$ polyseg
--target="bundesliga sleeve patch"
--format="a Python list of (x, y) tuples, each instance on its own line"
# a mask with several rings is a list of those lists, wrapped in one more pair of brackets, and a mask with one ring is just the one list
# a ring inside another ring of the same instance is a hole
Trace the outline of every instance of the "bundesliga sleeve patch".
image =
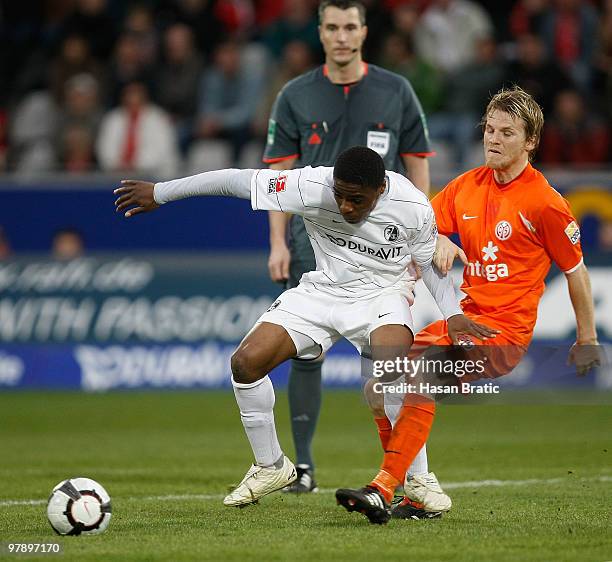
[(575, 221), (571, 221), (567, 226), (564, 231), (567, 236), (572, 244), (575, 245), (579, 241), (580, 237), (580, 231), (578, 226)]
[(285, 191), (286, 187), (286, 183), (287, 177), (286, 175), (281, 175), (276, 178), (271, 178), (268, 183), (268, 194), (280, 193)]

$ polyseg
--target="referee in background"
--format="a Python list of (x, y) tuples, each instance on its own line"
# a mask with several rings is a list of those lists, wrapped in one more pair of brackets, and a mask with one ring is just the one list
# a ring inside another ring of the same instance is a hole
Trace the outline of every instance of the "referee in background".
[[(269, 122), (266, 146), (263, 161), (273, 169), (284, 170), (299, 166), (333, 166), (337, 157), (343, 150), (356, 145), (367, 146), (382, 155), (386, 169), (406, 174), (413, 184), (425, 193), (429, 192), (429, 165), (426, 157), (432, 155), (422, 108), (410, 84), (405, 78), (363, 61), (362, 47), (367, 35), (365, 7), (357, 0), (323, 0), (318, 8), (320, 38), (325, 54), (325, 64), (288, 82), (276, 99)], [(285, 490), (289, 492), (304, 493), (317, 491), (311, 447), (321, 405), (321, 359), (313, 361), (292, 360), (288, 389), (292, 431), (296, 452), (297, 480)], [(269, 212), (270, 242), (269, 272), (273, 281), (286, 283), (286, 288), (296, 287), (303, 273), (316, 269), (314, 254), (301, 217), (278, 212)], [(289, 246), (287, 246), (287, 228), (289, 224)]]

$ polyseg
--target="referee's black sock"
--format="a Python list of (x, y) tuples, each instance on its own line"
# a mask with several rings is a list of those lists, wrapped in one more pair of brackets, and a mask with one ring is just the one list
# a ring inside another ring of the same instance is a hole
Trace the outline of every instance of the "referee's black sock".
[(314, 463), (312, 457), (311, 446), (317, 423), (321, 405), (321, 373), (322, 361), (314, 361), (292, 360), (289, 376), (288, 392), (291, 423), (296, 455), (296, 465), (308, 465), (314, 471)]

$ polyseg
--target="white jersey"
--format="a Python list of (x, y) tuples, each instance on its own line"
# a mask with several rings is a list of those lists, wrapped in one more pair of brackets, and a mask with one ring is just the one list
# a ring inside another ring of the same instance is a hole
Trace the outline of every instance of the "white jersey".
[(415, 281), (414, 271), (408, 267), (413, 259), (420, 266), (430, 266), (435, 248), (437, 233), (434, 213), (427, 197), (404, 176), (390, 171), (386, 172), (386, 188), (365, 220), (357, 224), (350, 224), (343, 219), (333, 194), (333, 167), (306, 167), (299, 169), (281, 171), (268, 169), (256, 170), (251, 181), (251, 202), (253, 209), (289, 212), (302, 216), (314, 251), (317, 266), (316, 270), (303, 275), (301, 282), (331, 295), (353, 299), (374, 297), (386, 291), (411, 291)]

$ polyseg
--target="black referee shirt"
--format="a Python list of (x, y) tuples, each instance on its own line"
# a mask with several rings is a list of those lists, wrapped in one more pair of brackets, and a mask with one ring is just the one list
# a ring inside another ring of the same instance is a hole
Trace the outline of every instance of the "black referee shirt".
[(355, 145), (367, 146), (376, 151), (383, 157), (386, 169), (405, 172), (400, 156), (408, 154), (425, 156), (432, 154), (429, 141), (425, 117), (420, 104), (410, 84), (405, 78), (376, 66), (364, 63), (364, 75), (358, 82), (348, 85), (333, 84), (327, 76), (327, 67), (323, 65), (288, 82), (277, 96), (269, 123), (267, 141), (263, 161), (268, 164), (295, 157), (300, 161), (295, 166), (318, 165), (333, 166), (336, 158), (343, 150)]

